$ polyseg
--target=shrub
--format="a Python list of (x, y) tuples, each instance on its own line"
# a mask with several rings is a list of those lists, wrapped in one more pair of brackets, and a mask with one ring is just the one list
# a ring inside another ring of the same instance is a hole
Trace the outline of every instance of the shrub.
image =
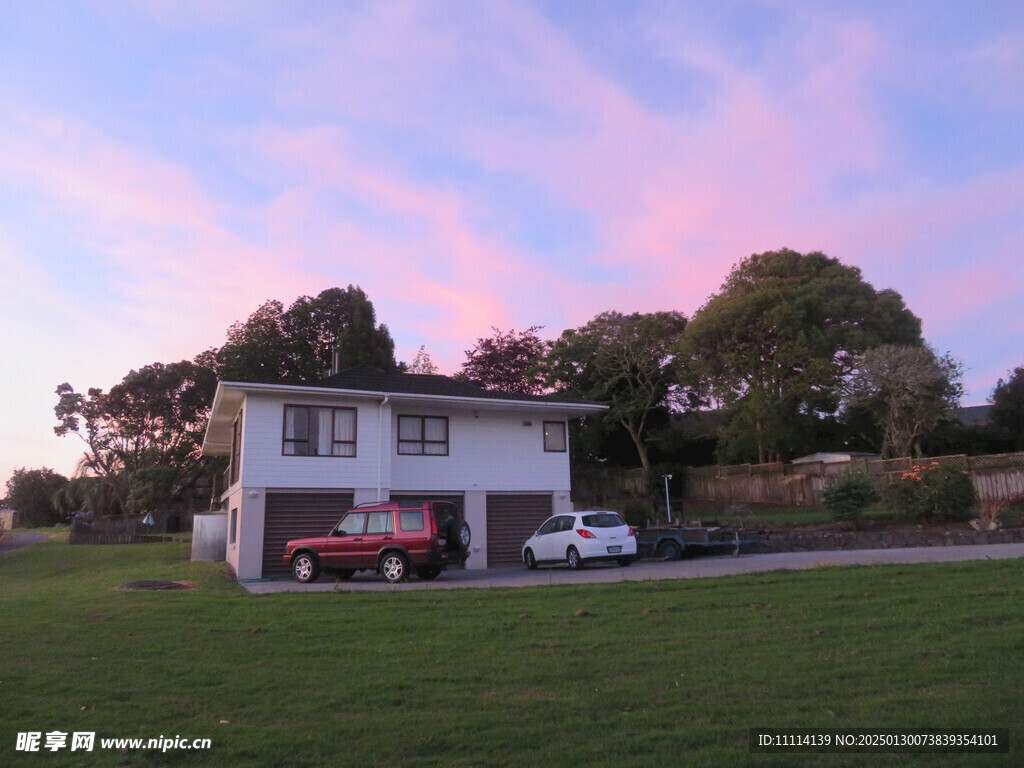
[(822, 504), (835, 521), (857, 523), (866, 508), (880, 500), (880, 494), (866, 473), (858, 471), (848, 471), (831, 482), (822, 493)]
[(931, 522), (966, 521), (972, 517), (976, 499), (975, 489), (967, 472), (951, 466), (939, 465), (937, 461), (929, 464), (915, 465), (911, 471), (905, 473), (886, 489), (887, 502), (909, 518)]

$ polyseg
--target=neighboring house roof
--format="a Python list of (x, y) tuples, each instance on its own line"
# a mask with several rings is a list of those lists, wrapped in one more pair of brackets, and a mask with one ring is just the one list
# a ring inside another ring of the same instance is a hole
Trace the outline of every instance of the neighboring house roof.
[(981, 405), (961, 407), (956, 408), (954, 413), (958, 421), (967, 426), (984, 426), (990, 424), (990, 414), (992, 406), (989, 404)]
[(366, 365), (352, 367), (317, 381), (245, 382), (222, 381), (218, 384), (203, 445), (204, 455), (226, 455), (230, 449), (231, 429), (237, 411), (247, 393), (264, 392), (271, 393), (324, 394), (328, 391), (353, 397), (396, 400), (483, 410), (506, 410), (513, 407), (517, 410), (558, 411), (582, 416), (607, 409), (607, 405), (593, 401), (574, 399), (558, 394), (536, 395), (488, 390), (447, 376), (390, 372)]
[(793, 459), (791, 464), (814, 463), (818, 462), (827, 464), (849, 462), (855, 460), (881, 460), (881, 455), (876, 453), (852, 451), (836, 451), (832, 452), (819, 452), (805, 456)]

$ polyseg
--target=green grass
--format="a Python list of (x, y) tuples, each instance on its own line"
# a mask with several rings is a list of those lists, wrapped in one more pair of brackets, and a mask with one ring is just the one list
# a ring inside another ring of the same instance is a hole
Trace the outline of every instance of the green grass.
[[(841, 568), (711, 579), (512, 589), (310, 593), (249, 596), (211, 564), (190, 564), (186, 545), (78, 546), (49, 542), (0, 556), (0, 766), (133, 766), (166, 765), (270, 766), (731, 766), (1020, 765), (1024, 722), (1024, 583), (1021, 561)], [(761, 727), (1009, 727), (1015, 741), (1010, 755), (767, 755), (748, 752), (748, 728)], [(177, 736), (213, 739), (209, 752), (94, 751), (29, 754), (14, 751), (18, 731), (96, 731), (97, 738)], [(198, 589), (179, 592), (120, 592), (115, 586), (144, 578), (198, 581)]]

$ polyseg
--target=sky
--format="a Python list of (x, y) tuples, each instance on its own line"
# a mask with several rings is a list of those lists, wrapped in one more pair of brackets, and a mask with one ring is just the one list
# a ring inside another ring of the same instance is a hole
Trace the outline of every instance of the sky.
[(895, 288), (920, 318), (928, 343), (964, 362), (965, 404), (984, 404), (997, 380), (1024, 362), (1024, 4), (1017, 0), (865, 0), (855, 3), (820, 0), (438, 0), (434, 1), (4, 0), (0, 13), (0, 484), (19, 466), (73, 472), (82, 443), (53, 435), (57, 384), (108, 389), (141, 365), (185, 359), (224, 342), (226, 328), (272, 298), (285, 304), (334, 286), (362, 286), (395, 339), (397, 358), (410, 361), (422, 344), (445, 374), (455, 372), (478, 337), (538, 325), (548, 339), (607, 310), (696, 312), (743, 257), (780, 248), (824, 252), (860, 270), (876, 289)]

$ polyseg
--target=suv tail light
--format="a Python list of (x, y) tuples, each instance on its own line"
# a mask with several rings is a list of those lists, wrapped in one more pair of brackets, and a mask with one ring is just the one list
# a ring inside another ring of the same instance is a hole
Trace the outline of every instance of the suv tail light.
[(581, 529), (576, 529), (576, 533), (585, 539), (596, 539), (595, 534), (585, 528), (579, 528)]
[(431, 534), (435, 536), (438, 534), (437, 520), (434, 514), (430, 514)]

